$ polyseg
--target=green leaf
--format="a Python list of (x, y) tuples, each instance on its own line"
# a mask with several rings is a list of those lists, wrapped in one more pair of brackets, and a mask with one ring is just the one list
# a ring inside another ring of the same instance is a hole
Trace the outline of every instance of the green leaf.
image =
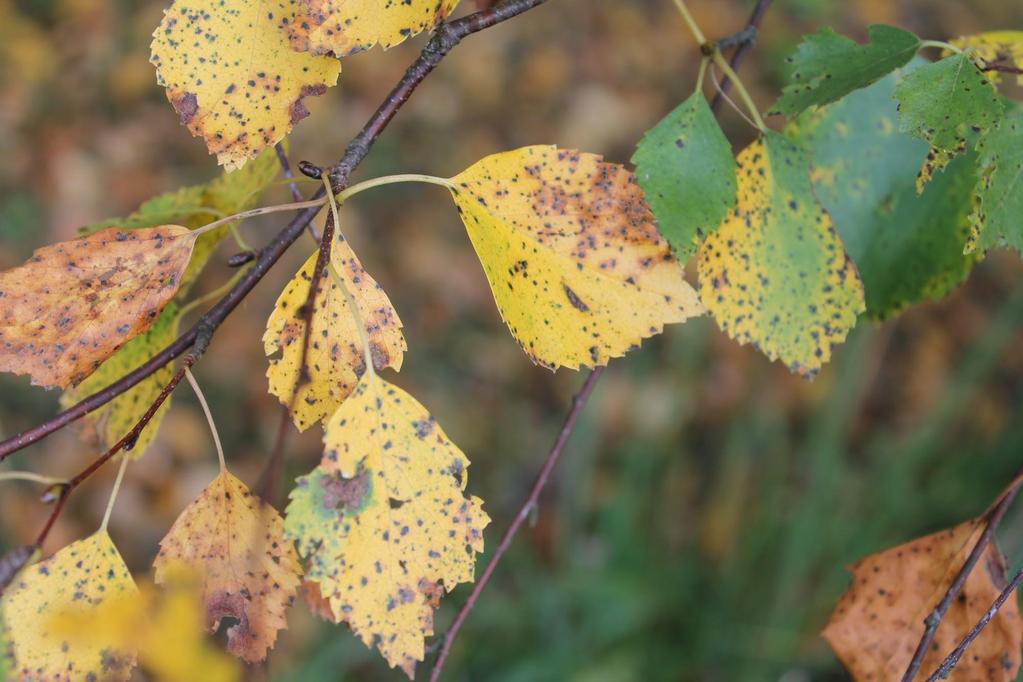
[(910, 61), (920, 46), (920, 39), (912, 33), (888, 25), (874, 25), (869, 28), (869, 43), (861, 45), (827, 28), (822, 28), (815, 34), (807, 36), (788, 60), (792, 65), (790, 76), (791, 81), (770, 111), (792, 117), (812, 106), (822, 106), (835, 101), (853, 91), (867, 86)]
[(1023, 252), (1023, 107), (1017, 107), (982, 139), (979, 145), (979, 179), (976, 189), (977, 203), (971, 216), (972, 232), (967, 248), (986, 250), (997, 244), (1000, 237), (1009, 245)]
[(726, 217), (719, 228), (702, 243), (699, 256), (700, 297), (723, 331), (741, 343), (752, 343), (770, 359), (781, 359), (794, 372), (811, 379), (830, 358), (833, 346), (842, 343), (864, 308), (862, 284), (827, 213), (814, 196), (809, 175), (809, 158), (806, 151), (776, 133), (769, 133), (743, 150), (739, 155), (737, 205)]
[(661, 233), (681, 259), (690, 256), (704, 237), (716, 229), (727, 212), (734, 206), (736, 198), (735, 163), (730, 145), (701, 93), (695, 93), (648, 131), (639, 144), (632, 160), (636, 167), (636, 177), (655, 216)]
[(1003, 114), (1004, 107), (993, 85), (972, 62), (966, 53), (951, 56), (911, 71), (900, 80), (895, 89), (895, 96), (899, 104), (899, 129), (927, 141), (932, 147), (921, 169), (916, 183), (919, 191), (936, 171), (943, 170), (950, 160), (967, 149), (970, 143), (993, 126)]
[(853, 93), (834, 104), (804, 116), (788, 130), (810, 151), (813, 165), (812, 177), (815, 194), (829, 212), (863, 281), (867, 311), (875, 320), (884, 318), (907, 306), (928, 298), (940, 298), (967, 276), (977, 258), (963, 255), (974, 175), (971, 158), (958, 159), (918, 195), (914, 186), (914, 176), (927, 154), (927, 144), (896, 129), (897, 112), (892, 96), (895, 86), (895, 75), (891, 75), (871, 86)]

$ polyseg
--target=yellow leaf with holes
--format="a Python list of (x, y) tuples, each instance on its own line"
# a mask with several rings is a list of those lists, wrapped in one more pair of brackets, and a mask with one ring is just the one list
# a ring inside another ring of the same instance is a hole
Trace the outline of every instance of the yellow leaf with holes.
[(365, 375), (353, 394), (326, 422), (322, 463), (308, 475), (298, 479), (286, 512), (285, 535), (296, 540), (307, 565), (306, 579), (317, 584), (337, 620), (346, 621), (367, 646), (376, 646), (391, 666), (401, 666), (411, 679), (416, 663), (424, 658), (424, 638), (433, 633), (433, 613), (443, 591), (473, 580), (476, 554), (484, 549), (482, 531), (489, 522), (479, 498), (464, 495), (469, 461), (444, 433), (429, 412), (410, 395), (374, 375)]
[(158, 83), (166, 88), (169, 100), (192, 135), (203, 138), (208, 148), (228, 170), (237, 169), (264, 149), (283, 139), (308, 113), (302, 98), (325, 93), (326, 88), (336, 84), (341, 65), (334, 59), (295, 51), (290, 48), (287, 29), (299, 10), (299, 0), (228, 0), (199, 7), (185, 0), (175, 0), (167, 10), (151, 44), (151, 61), (156, 67)]
[(24, 569), (4, 593), (0, 606), (12, 649), (16, 677), (28, 680), (127, 680), (136, 662), (135, 643), (122, 637), (75, 637), (61, 629), (55, 619), (64, 615), (84, 622), (101, 621), (138, 599), (139, 592), (125, 564), (106, 531), (100, 531), (87, 538), (70, 544), (48, 559)]
[[(270, 358), (267, 373), (270, 392), (291, 409), (295, 425), (302, 430), (334, 412), (354, 388), (365, 369), (364, 355), (360, 334), (344, 294), (329, 271), (323, 273), (319, 281), (308, 341), (305, 341), (305, 317), (302, 309), (306, 301), (317, 257), (315, 252), (283, 290), (269, 319), (263, 339), (265, 353)], [(355, 298), (369, 339), (374, 365), (378, 370), (388, 366), (400, 371), (406, 344), (401, 329), (401, 321), (382, 288), (364, 269), (345, 239), (339, 233), (332, 246), (331, 263)], [(308, 344), (306, 359), (307, 376), (302, 376), (301, 366), (304, 342)]]
[(308, 51), (314, 54), (332, 54), (342, 57), (371, 48), (378, 44), (388, 49), (433, 26), (447, 17), (458, 4), (459, 0), (403, 0), (399, 2), (388, 0), (299, 0), (301, 8), (295, 21), (290, 22), (290, 34), (295, 50)]
[[(87, 614), (78, 610), (68, 610), (52, 614), (50, 620), (53, 631), (70, 646), (104, 646), (109, 652), (124, 648), (138, 649), (138, 666), (149, 674), (146, 679), (168, 682), (234, 682), (239, 679), (239, 665), (217, 648), (203, 632), (203, 618), (197, 583), (188, 571), (180, 567), (159, 591), (147, 582), (143, 584), (139, 594), (130, 599), (122, 599), (99, 613)], [(102, 675), (93, 678), (72, 675), (57, 679), (111, 679)]]
[[(1023, 68), (1023, 31), (993, 31), (958, 38), (950, 42), (954, 45), (963, 49), (974, 48), (978, 56), (989, 66), (996, 67), (1001, 66), (1019, 70)], [(1000, 79), (1001, 73), (996, 69), (984, 71), (988, 77), (996, 82)], [(1023, 74), (1017, 74), (1017, 83), (1023, 86)]]
[(216, 633), (222, 618), (229, 617), (238, 622), (227, 630), (229, 652), (250, 663), (262, 661), (274, 643), (279, 630), (286, 627), (285, 611), (295, 596), (301, 571), (293, 544), (283, 540), (283, 523), (279, 514), (255, 495), (237, 478), (225, 470), (183, 511), (161, 543), (161, 548), (154, 564), (156, 583), (166, 582), (169, 571), (180, 565), (195, 573), (201, 583), (207, 628)]
[[(60, 397), (61, 406), (66, 408), (112, 384), (152, 358), (177, 338), (180, 316), (178, 307), (171, 302), (150, 329), (128, 342), (79, 385), (68, 390)], [(87, 416), (88, 423), (103, 448), (111, 447), (127, 434), (139, 421), (173, 376), (173, 367), (168, 364)], [(141, 457), (154, 439), (171, 401), (169, 396), (142, 431), (130, 451), (134, 459)]]
[(717, 230), (704, 241), (699, 253), (699, 274), (701, 297), (722, 330), (741, 343), (752, 343), (772, 360), (781, 359), (792, 371), (810, 379), (830, 358), (833, 345), (841, 344), (865, 307), (863, 286), (826, 210), (817, 202), (810, 183), (808, 158), (805, 152), (778, 134), (771, 133), (742, 150), (737, 159), (738, 201)]
[(0, 274), (0, 370), (30, 375), (34, 385), (66, 387), (84, 380), (124, 344), (153, 325), (162, 309), (178, 291), (195, 243), (195, 234), (182, 226), (170, 225), (127, 231), (111, 228), (84, 237), (39, 248), (25, 264)]
[(621, 165), (604, 162), (600, 156), (546, 146), (533, 146), (484, 158), (451, 180), (454, 199), (490, 284), (501, 315), (514, 337), (534, 362), (549, 368), (603, 365), (638, 345), (642, 339), (660, 333), (665, 324), (681, 322), (704, 311), (667, 243), (661, 238), (633, 175)]

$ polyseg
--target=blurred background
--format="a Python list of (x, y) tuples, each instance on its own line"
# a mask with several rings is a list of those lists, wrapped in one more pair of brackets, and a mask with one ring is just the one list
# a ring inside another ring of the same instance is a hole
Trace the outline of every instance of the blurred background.
[[(732, 343), (707, 318), (674, 327), (609, 368), (592, 398), (530, 528), (525, 528), (468, 621), (448, 665), (448, 680), (616, 682), (634, 680), (846, 680), (818, 633), (848, 579), (843, 567), (857, 558), (981, 513), (1023, 460), (1023, 267), (1013, 253), (993, 253), (944, 302), (923, 304), (880, 326), (864, 319), (813, 384), (804, 382), (752, 350)], [(0, 268), (16, 266), (38, 246), (74, 236), (80, 225), (128, 213), (152, 195), (214, 177), (217, 165), (179, 123), (148, 63), (149, 41), (165, 3), (151, 0), (0, 0)], [(539, 142), (575, 147), (626, 163), (638, 138), (693, 89), (698, 54), (670, 0), (555, 0), (461, 45), (423, 85), (379, 141), (356, 179), (406, 171), (449, 176), (486, 154)], [(520, 505), (582, 378), (569, 370), (554, 375), (531, 364), (502, 326), (477, 260), (444, 190), (428, 186), (400, 186), (361, 195), (343, 209), (344, 229), (368, 271), (387, 289), (403, 320), (410, 349), (397, 381), (427, 405), (473, 462), (469, 485), (495, 520), (485, 536), (491, 549)], [(861, 41), (870, 22), (893, 23), (935, 40), (995, 28), (1023, 29), (1023, 4), (1003, 0), (776, 0), (741, 74), (763, 110), (777, 96), (783, 60), (802, 35), (825, 23)], [(293, 248), (219, 332), (195, 374), (206, 390), (234, 472), (254, 485), (276, 436), (281, 406), (267, 393), (260, 337), (276, 294), (313, 248), (307, 240)], [(173, 519), (216, 474), (215, 452), (199, 407), (187, 389), (179, 391), (152, 450), (128, 471), (110, 531), (132, 569), (144, 574)], [(422, 36), (386, 53), (376, 50), (345, 60), (340, 87), (307, 102), (312, 114), (291, 138), (292, 159), (332, 163), (423, 45)], [(402, 680), (345, 629), (317, 622), (299, 603), (266, 666), (249, 670), (252, 680)], [(96, 529), (115, 473), (111, 466), (75, 494), (48, 542), (48, 553)], [(0, 375), (0, 432), (7, 437), (55, 413), (58, 395)], [(68, 476), (98, 454), (70, 428), (17, 455), (8, 466)], [(48, 512), (29, 483), (2, 484), (1, 549), (33, 539)], [(692, 0), (691, 7), (707, 36), (722, 37), (743, 27), (751, 4), (737, 0)], [(288, 437), (287, 481), (311, 469), (319, 458), (319, 433)], [(1023, 516), (1013, 516), (1001, 535), (1011, 566), (1023, 562)], [(204, 275), (199, 291), (214, 289), (229, 277), (227, 243)], [(752, 139), (753, 129), (727, 108), (721, 120), (737, 150)], [(470, 589), (462, 585), (443, 602), (436, 623), (442, 632)], [(245, 226), (249, 241), (262, 244), (280, 225), (279, 218)], [(263, 203), (287, 201), (284, 187), (276, 187)]]

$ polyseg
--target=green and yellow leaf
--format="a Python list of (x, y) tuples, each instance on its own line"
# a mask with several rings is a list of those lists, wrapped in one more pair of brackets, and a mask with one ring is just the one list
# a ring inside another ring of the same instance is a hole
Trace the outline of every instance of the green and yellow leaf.
[(296, 540), (307, 565), (306, 579), (318, 584), (337, 621), (346, 621), (367, 646), (376, 646), (391, 666), (400, 666), (412, 678), (416, 663), (425, 657), (424, 638), (433, 633), (433, 612), (442, 593), (474, 578), (475, 555), (483, 550), (483, 529), (489, 522), (479, 498), (466, 496), (468, 459), (447, 437), (430, 413), (409, 394), (369, 373), (365, 375), (354, 392), (326, 422), (324, 459), (309, 475), (299, 478), (286, 512), (285, 535)]
[[(267, 374), (270, 392), (290, 408), (297, 428), (303, 430), (333, 413), (354, 389), (365, 370), (364, 353), (357, 324), (351, 313), (344, 293), (328, 271), (322, 274), (316, 296), (306, 358), (306, 376), (302, 376), (301, 366), (306, 323), (303, 312), (318, 254), (314, 252), (282, 292), (268, 321), (263, 340), (265, 352), (269, 359)], [(331, 250), (331, 264), (355, 298), (368, 336), (375, 369), (389, 367), (400, 370), (406, 345), (401, 329), (401, 321), (383, 289), (365, 270), (343, 236), (339, 232)]]
[(23, 570), (4, 594), (0, 606), (13, 654), (13, 669), (17, 678), (37, 680), (128, 680), (136, 661), (136, 643), (125, 638), (78, 636), (60, 627), (59, 618), (71, 618), (90, 623), (103, 620), (127, 608), (139, 599), (139, 592), (125, 564), (106, 531), (101, 531), (85, 539), (72, 543), (50, 558)]
[(722, 330), (741, 343), (752, 343), (771, 360), (780, 359), (794, 372), (811, 379), (830, 358), (833, 346), (842, 343), (864, 308), (863, 286), (827, 213), (815, 199), (809, 176), (809, 161), (806, 152), (774, 132), (744, 148), (738, 158), (738, 199), (736, 208), (728, 214), (719, 229), (705, 240), (699, 253), (699, 274), (701, 297)]
[(291, 22), (289, 28), (293, 47), (297, 50), (310, 52), (315, 55), (330, 54), (343, 57), (372, 48), (379, 43), (385, 50), (397, 45), (444, 20), (458, 5), (459, 0), (404, 0), (397, 2), (374, 0), (300, 0), (299, 16)]
[(642, 339), (661, 333), (665, 324), (681, 322), (704, 311), (693, 289), (685, 280), (683, 270), (655, 226), (639, 186), (625, 166), (604, 162), (600, 156), (546, 146), (533, 146), (486, 157), (451, 180), (454, 199), (485, 272), (501, 315), (516, 340), (534, 362), (550, 369), (600, 366), (636, 347)]
[(979, 157), (978, 161), (979, 177), (976, 189), (976, 204), (970, 217), (971, 235), (967, 250), (987, 251), (1001, 240), (1023, 253), (1023, 107), (1016, 106), (978, 145)]
[(0, 274), (0, 371), (28, 374), (35, 385), (65, 387), (81, 382), (128, 341), (151, 327), (167, 304), (178, 291), (196, 239), (186, 227), (167, 225), (130, 231), (111, 228), (81, 238), (40, 248), (25, 264)]
[(227, 0), (198, 9), (186, 0), (175, 0), (168, 8), (151, 44), (151, 61), (156, 67), (158, 83), (166, 88), (169, 101), (194, 137), (202, 137), (208, 149), (228, 171), (237, 169), (265, 149), (282, 140), (308, 113), (303, 102), (304, 97), (323, 94), (327, 88), (336, 84), (340, 68), (338, 60), (291, 50), (286, 28), (296, 19), (300, 0)]
[(154, 563), (157, 584), (167, 581), (169, 573), (182, 567), (195, 574), (202, 588), (202, 601), (205, 608), (207, 629), (215, 633), (224, 617), (238, 621), (227, 630), (228, 651), (250, 663), (263, 661), (276, 639), (278, 631), (286, 627), (285, 611), (293, 600), (300, 582), (301, 569), (293, 544), (283, 540), (283, 521), (277, 511), (256, 496), (236, 477), (225, 469), (181, 514), (161, 543), (161, 549)]

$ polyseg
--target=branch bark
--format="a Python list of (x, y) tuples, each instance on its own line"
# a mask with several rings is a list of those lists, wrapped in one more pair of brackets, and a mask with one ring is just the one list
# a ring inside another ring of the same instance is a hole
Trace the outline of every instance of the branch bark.
[[(755, 45), (756, 33), (772, 0), (758, 0), (751, 13), (746, 26), (741, 33), (746, 35), (744, 40), (739, 41), (729, 61), (730, 66), (737, 71), (747, 51)], [(719, 112), (732, 80), (726, 76), (722, 80), (719, 91), (711, 102), (710, 108), (715, 114)]]

